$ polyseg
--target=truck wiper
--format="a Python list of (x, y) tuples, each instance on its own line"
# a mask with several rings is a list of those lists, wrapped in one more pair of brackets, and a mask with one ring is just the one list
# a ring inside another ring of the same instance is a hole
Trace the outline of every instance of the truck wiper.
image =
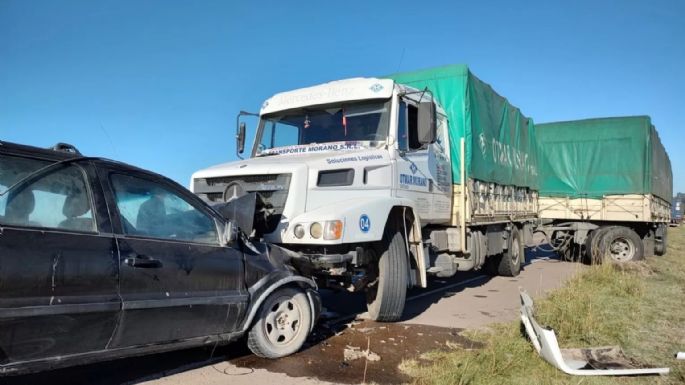
[(271, 152), (269, 153), (261, 153), (256, 156), (259, 157), (266, 157), (270, 156), (279, 155), (279, 154), (275, 152)]

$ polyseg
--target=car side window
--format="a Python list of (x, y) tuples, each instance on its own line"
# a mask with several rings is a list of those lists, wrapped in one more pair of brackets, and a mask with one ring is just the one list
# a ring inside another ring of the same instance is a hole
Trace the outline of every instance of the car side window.
[[(93, 219), (91, 198), (87, 187), (85, 174), (77, 165), (66, 165), (52, 170), (47, 171), (45, 175), (37, 175), (35, 179), (26, 184), (17, 185), (0, 197), (0, 222), (9, 225), (57, 229), (86, 232), (95, 232), (95, 223)], [(49, 164), (50, 162), (6, 156), (2, 156), (0, 160), (0, 192), (5, 190), (31, 173)]]
[(116, 203), (121, 219), (124, 233), (130, 235), (213, 244), (219, 244), (218, 233), (214, 219), (196, 208), (185, 199), (174, 192), (163, 184), (145, 179), (127, 175), (117, 174), (111, 174), (110, 179), (114, 192)]

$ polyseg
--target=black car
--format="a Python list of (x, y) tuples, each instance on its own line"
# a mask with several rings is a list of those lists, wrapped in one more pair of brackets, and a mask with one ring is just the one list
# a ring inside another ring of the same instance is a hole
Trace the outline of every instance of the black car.
[(283, 356), (299, 350), (314, 325), (321, 307), (314, 281), (297, 274), (288, 262), (288, 253), (278, 247), (249, 241), (233, 220), (224, 216), (175, 182), (157, 174), (115, 161), (83, 156), (71, 146), (61, 144), (52, 149), (43, 149), (0, 141), (0, 374), (45, 370), (53, 367), (230, 341), (247, 333), (249, 347), (257, 355), (272, 358)]

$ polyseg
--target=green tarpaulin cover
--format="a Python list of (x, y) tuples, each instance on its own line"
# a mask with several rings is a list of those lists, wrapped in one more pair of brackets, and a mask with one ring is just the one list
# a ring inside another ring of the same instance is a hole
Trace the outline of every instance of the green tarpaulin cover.
[(465, 138), (465, 157), (467, 178), (508, 185), (537, 188), (537, 157), (534, 124), (504, 98), (499, 95), (487, 84), (480, 80), (471, 73), (466, 65), (451, 65), (436, 68), (391, 75), (388, 77), (399, 83), (421, 90), (427, 87), (445, 110), (449, 123), (450, 156), (454, 183), (461, 183), (460, 178), (459, 150), (461, 137)]
[(539, 154), (540, 195), (599, 198), (605, 195), (624, 194), (653, 194), (670, 202), (672, 195), (672, 174), (670, 160), (649, 117), (645, 116), (594, 119), (542, 124), (536, 125)]

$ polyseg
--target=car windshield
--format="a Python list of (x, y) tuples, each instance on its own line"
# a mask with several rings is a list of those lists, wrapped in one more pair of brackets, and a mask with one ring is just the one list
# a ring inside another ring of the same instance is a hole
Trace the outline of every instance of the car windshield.
[(390, 102), (380, 101), (355, 103), (300, 109), (266, 115), (261, 119), (258, 134), (255, 155), (266, 155), (282, 153), (272, 149), (295, 146), (337, 142), (356, 143), (351, 148), (367, 145), (373, 146), (373, 142), (384, 142), (388, 136)]

